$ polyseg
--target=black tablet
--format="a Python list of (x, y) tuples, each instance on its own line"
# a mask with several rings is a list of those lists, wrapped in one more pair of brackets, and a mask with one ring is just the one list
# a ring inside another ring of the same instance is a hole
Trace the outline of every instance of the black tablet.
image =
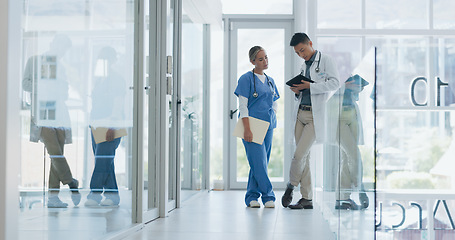
[(292, 87), (295, 84), (300, 84), (303, 82), (301, 82), (302, 80), (307, 81), (311, 83), (314, 83), (314, 81), (300, 74), (296, 76), (290, 80), (286, 82), (287, 85)]

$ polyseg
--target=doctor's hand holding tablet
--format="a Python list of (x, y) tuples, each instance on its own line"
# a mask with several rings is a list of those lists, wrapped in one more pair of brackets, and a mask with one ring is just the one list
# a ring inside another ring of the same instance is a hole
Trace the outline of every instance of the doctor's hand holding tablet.
[(310, 83), (314, 83), (314, 81), (306, 77), (301, 74), (299, 74), (290, 80), (285, 83), (289, 86), (290, 86), (291, 91), (293, 91), (296, 95), (300, 94), (300, 91), (304, 89), (309, 89), (310, 87)]

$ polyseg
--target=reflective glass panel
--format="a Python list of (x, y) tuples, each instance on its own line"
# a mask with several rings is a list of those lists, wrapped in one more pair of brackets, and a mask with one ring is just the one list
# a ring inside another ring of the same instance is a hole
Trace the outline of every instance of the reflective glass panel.
[[(326, 126), (327, 140), (323, 145), (317, 145), (313, 147), (312, 156), (317, 158), (310, 163), (314, 165), (315, 193), (315, 198), (325, 218), (338, 239), (371, 239), (374, 235), (374, 120), (374, 103), (371, 97), (375, 83), (374, 66), (375, 52), (373, 48), (362, 54), (361, 43), (361, 38), (345, 37), (319, 37), (317, 40), (316, 49), (332, 57), (335, 61), (342, 87), (327, 101), (327, 122)], [(335, 135), (332, 140), (331, 135)]]
[(252, 0), (248, 1), (238, 0), (221, 0), (222, 4), (222, 8), (223, 14), (293, 14), (293, 0)]
[(436, 94), (436, 105), (441, 106), (447, 106), (451, 107), (455, 106), (455, 72), (452, 67), (455, 65), (455, 38), (440, 38), (435, 41), (437, 41), (440, 48), (432, 48), (432, 52), (437, 56), (432, 62), (433, 67), (435, 68), (436, 76), (433, 83), (435, 83), (437, 89)]
[(385, 0), (381, 1), (369, 0), (365, 0), (365, 27), (369, 29), (428, 29), (428, 0)]
[[(393, 104), (377, 106), (376, 136), (377, 208), (376, 221), (377, 229), (376, 236), (381, 239), (393, 238), (398, 239), (449, 239), (454, 238), (453, 207), (455, 197), (453, 193), (454, 185), (452, 169), (454, 152), (453, 129), (454, 125), (452, 104), (453, 100), (452, 82), (454, 65), (453, 56), (453, 39), (440, 38), (435, 40), (435, 45), (425, 48), (430, 54), (425, 55), (424, 59), (428, 64), (424, 66), (427, 74), (420, 78), (415, 78), (408, 90), (408, 97), (403, 96), (411, 107), (405, 107)], [(409, 78), (405, 71), (401, 72), (378, 71), (378, 85), (376, 93), (377, 102), (383, 102), (383, 98), (389, 97), (387, 88), (379, 87), (381, 78), (384, 82), (388, 75), (393, 74), (398, 78)], [(387, 60), (384, 56), (397, 51), (395, 46), (383, 45), (378, 47), (378, 53), (377, 65), (379, 70)], [(421, 83), (424, 88), (431, 88), (436, 89), (434, 94), (418, 90), (416, 81)], [(409, 57), (403, 64), (412, 64), (417, 60)], [(399, 47), (406, 50), (414, 44), (403, 44)], [(421, 100), (428, 99), (427, 103)]]
[[(378, 62), (377, 67), (378, 77), (377, 88), (383, 95), (382, 99), (377, 99), (377, 105), (382, 108), (401, 107), (410, 107), (416, 105), (424, 105), (429, 101), (427, 91), (427, 84), (419, 78), (428, 76), (429, 70), (427, 67), (428, 43), (428, 39), (422, 38), (413, 38), (409, 37), (403, 38), (382, 38), (366, 38), (366, 46), (378, 46)], [(410, 88), (413, 88), (415, 93), (411, 96)], [(387, 52), (382, 51), (387, 48)]]
[[(139, 93), (142, 97), (137, 107), (141, 106), (140, 111), (142, 118), (142, 123), (139, 130), (141, 138), (137, 141), (140, 146), (139, 154), (143, 170), (142, 171), (143, 178), (142, 201), (142, 209), (144, 215), (152, 209), (157, 208), (157, 194), (156, 176), (157, 168), (154, 153), (157, 149), (152, 147), (156, 138), (152, 131), (153, 127), (151, 125), (156, 123), (151, 117), (155, 115), (154, 113), (155, 109), (150, 107), (151, 103), (151, 98), (154, 94), (150, 86), (153, 85), (154, 76), (153, 76), (155, 69), (150, 69), (150, 61), (154, 59), (154, 56), (150, 56), (150, 49), (149, 45), (150, 35), (149, 33), (150, 27), (147, 23), (144, 27), (144, 56), (142, 60), (144, 65), (142, 69), (144, 78), (140, 79), (141, 83), (141, 90), (144, 89), (144, 93)], [(147, 21), (150, 17), (149, 4), (146, 0), (144, 3), (145, 15)]]
[(455, 7), (455, 2), (450, 0), (433, 0), (433, 15), (434, 21), (433, 19), (434, 28), (437, 29), (455, 29), (455, 16), (452, 11)]
[(181, 148), (181, 167), (180, 165), (181, 177), (182, 199), (186, 199), (202, 187), (202, 176), (203, 172), (202, 163), (202, 149), (203, 109), (203, 25), (194, 23), (185, 15), (182, 27), (182, 70), (181, 97), (182, 101), (181, 108)]
[(168, 181), (169, 179), (168, 194), (169, 208), (173, 210), (176, 206), (177, 186), (177, 172), (178, 174), (177, 157), (178, 153), (176, 148), (178, 138), (177, 127), (177, 118), (178, 104), (175, 104), (176, 96), (173, 89), (178, 87), (175, 80), (174, 69), (175, 61), (176, 57), (174, 47), (174, 36), (174, 28), (179, 25), (174, 21), (178, 21), (175, 17), (175, 8), (174, 3), (177, 1), (171, 0), (166, 0), (166, 10), (167, 14), (166, 21), (166, 57), (168, 62), (166, 65), (166, 80), (168, 85), (167, 88), (166, 105), (168, 108), (167, 125), (168, 143), (166, 151), (168, 151), (169, 160)]
[(215, 190), (220, 190), (224, 188), (223, 169), (223, 122), (224, 116), (223, 104), (224, 94), (223, 89), (224, 57), (222, 53), (216, 50), (221, 46), (223, 46), (223, 36), (224, 32), (220, 29), (212, 28), (211, 49), (211, 68), (210, 91), (210, 170), (211, 188)]
[(66, 1), (60, 2), (42, 0), (23, 2), (22, 44), (23, 48), (21, 89), (22, 95), (21, 124), (21, 158), (19, 234), (21, 239), (36, 238), (38, 232), (50, 239), (62, 239), (76, 231), (80, 239), (98, 238), (131, 226), (132, 196), (132, 135), (133, 103), (134, 9), (133, 2), (121, 0), (109, 1)]
[(338, 1), (324, 0), (318, 0), (317, 3), (317, 19), (318, 17), (317, 26), (319, 28), (361, 28), (361, 12), (362, 14), (361, 3), (363, 1), (357, 0)]

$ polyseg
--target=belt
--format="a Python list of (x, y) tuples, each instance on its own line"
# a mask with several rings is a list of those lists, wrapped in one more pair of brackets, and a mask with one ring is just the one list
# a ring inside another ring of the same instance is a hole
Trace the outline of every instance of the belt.
[(355, 109), (355, 107), (353, 106), (343, 106), (343, 111), (347, 111)]
[(299, 109), (303, 110), (304, 111), (311, 111), (312, 109), (312, 107), (311, 106), (303, 105), (299, 105)]

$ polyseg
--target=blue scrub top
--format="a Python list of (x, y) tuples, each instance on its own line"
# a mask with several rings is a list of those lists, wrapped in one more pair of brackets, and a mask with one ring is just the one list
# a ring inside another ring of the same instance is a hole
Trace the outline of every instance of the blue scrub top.
[[(270, 123), (269, 129), (276, 128), (276, 117), (275, 113), (273, 109), (273, 102), (280, 98), (279, 94), (274, 81), (271, 77), (267, 76), (266, 80), (263, 84), (256, 75), (255, 77), (254, 72), (250, 71), (241, 76), (238, 81), (237, 87), (234, 93), (237, 96), (241, 95), (248, 99), (248, 108), (249, 116), (257, 118), (266, 121)], [(256, 92), (258, 93), (258, 97), (253, 97), (254, 89), (254, 80), (256, 83)]]

